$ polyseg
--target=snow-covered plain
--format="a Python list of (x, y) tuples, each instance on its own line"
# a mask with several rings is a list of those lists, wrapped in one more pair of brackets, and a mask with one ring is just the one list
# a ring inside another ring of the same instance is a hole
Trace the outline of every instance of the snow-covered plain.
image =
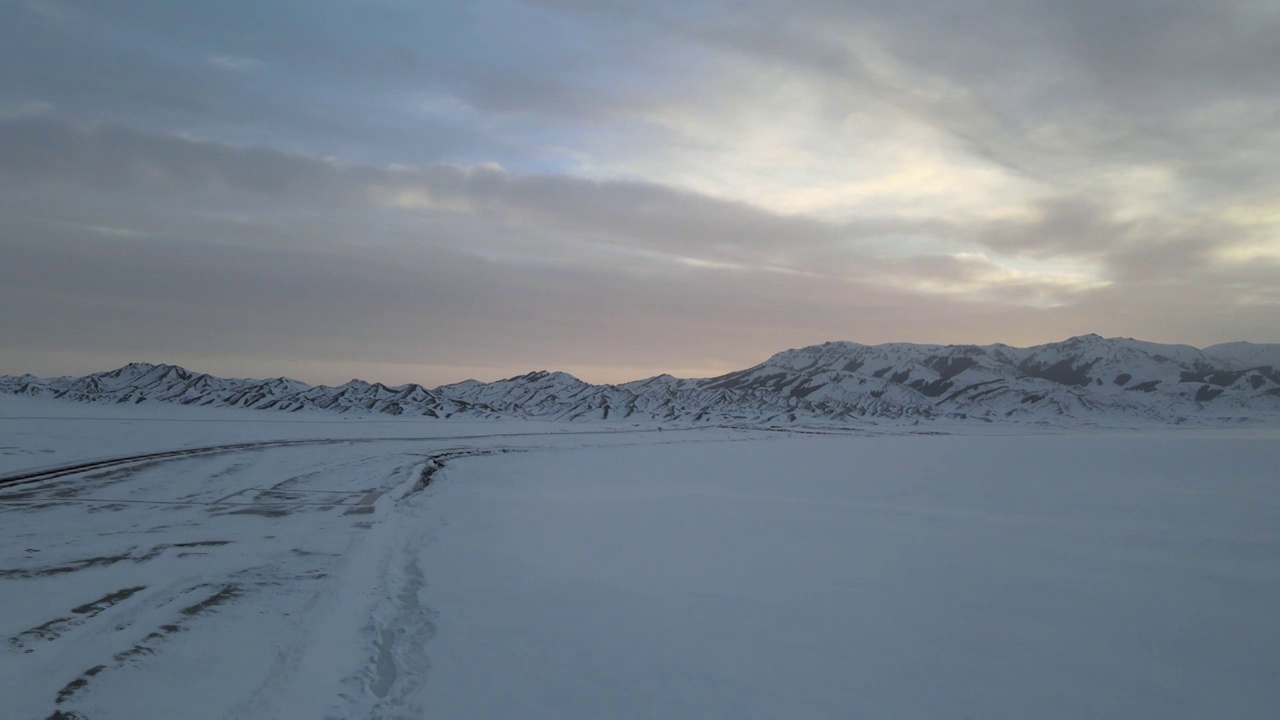
[(422, 599), (435, 611), (439, 634), (427, 648), (435, 664), (421, 696), (444, 717), (684, 717), (1265, 718), (1280, 708), (1280, 448), (1274, 439), (1169, 433), (1150, 435), (1011, 437), (812, 438), (600, 449), (464, 460), (423, 500), (435, 536), (422, 557), (432, 573)]
[[(25, 398), (0, 404), (1, 472), (139, 452), (269, 440), (315, 440), (136, 463), (0, 490), (0, 718), (634, 718), (681, 717), (1270, 718), (1280, 704), (1280, 433), (1273, 428), (1040, 433), (957, 426), (951, 435), (808, 434), (759, 430), (407, 420), (381, 422), (198, 409), (89, 408)], [(422, 488), (423, 470), (443, 465)]]

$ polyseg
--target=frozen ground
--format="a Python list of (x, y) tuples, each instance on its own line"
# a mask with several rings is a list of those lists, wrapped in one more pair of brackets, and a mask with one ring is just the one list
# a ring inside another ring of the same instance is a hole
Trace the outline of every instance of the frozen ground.
[(129, 454), (247, 442), (304, 440), (490, 436), (500, 434), (553, 434), (642, 428), (635, 424), (577, 425), (531, 420), (438, 420), (422, 418), (400, 419), (388, 416), (355, 417), (317, 411), (288, 413), (220, 408), (208, 409), (158, 403), (119, 406), (87, 404), (0, 394), (0, 473)]
[[(714, 429), (657, 431), (621, 426), (262, 418), (254, 413), (72, 407), (78, 417), (52, 417), (63, 404), (0, 405), (1, 472), (129, 453), (267, 440), (316, 440), (126, 464), (0, 491), (0, 718), (633, 718), (682, 717), (1269, 718), (1280, 703), (1280, 436), (1273, 430), (983, 436), (813, 436)], [(423, 470), (443, 466), (423, 489)]]

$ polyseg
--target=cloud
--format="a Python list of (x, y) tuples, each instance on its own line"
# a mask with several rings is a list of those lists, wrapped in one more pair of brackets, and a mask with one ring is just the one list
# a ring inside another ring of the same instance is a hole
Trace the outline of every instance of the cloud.
[(24, 0), (21, 4), (25, 9), (44, 20), (57, 23), (69, 22), (79, 19), (80, 15), (66, 3), (56, 0)]
[[(285, 364), (327, 358), (346, 369), (359, 362), (389, 362), (431, 378), (432, 366), (519, 368), (523, 362), (574, 367), (591, 377), (621, 380), (607, 368), (662, 367), (672, 347), (689, 348), (681, 365), (716, 371), (732, 366), (732, 358), (828, 338), (961, 340), (1006, 339), (1043, 331), (1044, 311), (1086, 302), (1110, 283), (1049, 267), (1030, 271), (981, 253), (886, 255), (876, 241), (905, 230), (964, 239), (966, 228), (886, 217), (841, 223), (786, 215), (656, 185), (515, 174), (496, 166), (359, 167), (311, 156), (141, 133), (111, 126), (84, 126), (41, 116), (0, 120), (0, 193), (8, 223), (2, 245), (8, 303), (40, 310), (7, 320), (16, 342), (66, 353), (86, 342), (119, 355), (130, 349), (216, 358), (220, 348), (252, 348)], [(1093, 228), (1104, 221), (1098, 209), (1065, 203), (1042, 214), (1039, 227)], [(1154, 254), (1106, 254), (1106, 259), (1131, 282), (1150, 282), (1142, 264), (1156, 262)], [(1274, 279), (1262, 275), (1232, 301), (1257, 304), (1274, 300)], [(968, 232), (1008, 251), (1013, 232), (975, 225)], [(1214, 282), (1241, 282), (1244, 277), (1223, 269)], [(1178, 245), (1162, 263), (1179, 263)], [(1083, 211), (1085, 224), (1063, 218)], [(939, 307), (939, 296), (961, 302)], [(1183, 264), (1194, 277), (1200, 264)]]
[(0, 323), (22, 357), (101, 357), (179, 349), (198, 360), (237, 348), (228, 365), (271, 358), (318, 373), (370, 366), (429, 376), (469, 367), (571, 366), (591, 378), (622, 379), (638, 367), (725, 370), (783, 347), (828, 339), (1035, 342), (1088, 331), (1200, 343), (1244, 338), (1273, 342), (1280, 271), (1280, 80), (1280, 15), (1243, 0), (1047, 3), (1038, 1), (802, 2), (598, 3), (484, 0), (466, 5), (363, 2), (190, 5), (134, 0), (110, 9), (82, 3), (60, 21), (42, 10), (65, 4), (21, 3), (0, 8), (0, 108), (38, 108), (37, 112), (0, 112), (0, 250), (7, 305), (34, 309)]
[(253, 58), (240, 56), (220, 54), (212, 54), (206, 59), (209, 64), (222, 69), (238, 72), (243, 72), (253, 70), (262, 66), (262, 61)]

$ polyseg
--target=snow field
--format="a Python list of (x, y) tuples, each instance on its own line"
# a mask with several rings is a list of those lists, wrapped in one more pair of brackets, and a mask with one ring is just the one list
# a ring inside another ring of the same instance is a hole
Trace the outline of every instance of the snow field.
[(1274, 609), (1280, 605), (1280, 448), (1273, 439), (1169, 434), (1106, 436), (829, 438), (630, 447), (480, 458), (458, 462), (424, 500), (434, 541), (422, 547), (429, 580), (422, 599), (436, 612), (438, 633), (427, 649), (434, 662), (422, 695), (436, 717), (701, 717), (1266, 718), (1280, 702), (1280, 626)]

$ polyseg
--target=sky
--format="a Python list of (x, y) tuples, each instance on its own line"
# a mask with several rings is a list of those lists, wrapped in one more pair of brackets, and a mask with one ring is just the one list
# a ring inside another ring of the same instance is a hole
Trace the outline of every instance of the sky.
[(592, 382), (620, 382), (662, 373), (706, 377), (755, 364), (777, 351), (826, 341), (1037, 344), (1089, 333), (1204, 346), (1229, 340), (1280, 341), (1280, 0), (724, 0), (585, 1), (267, 0), (192, 3), (167, 0), (7, 0), (0, 4), (0, 373), (83, 374), (135, 361), (172, 362), (223, 376), (294, 376), (314, 383), (492, 380), (536, 369), (565, 370)]

